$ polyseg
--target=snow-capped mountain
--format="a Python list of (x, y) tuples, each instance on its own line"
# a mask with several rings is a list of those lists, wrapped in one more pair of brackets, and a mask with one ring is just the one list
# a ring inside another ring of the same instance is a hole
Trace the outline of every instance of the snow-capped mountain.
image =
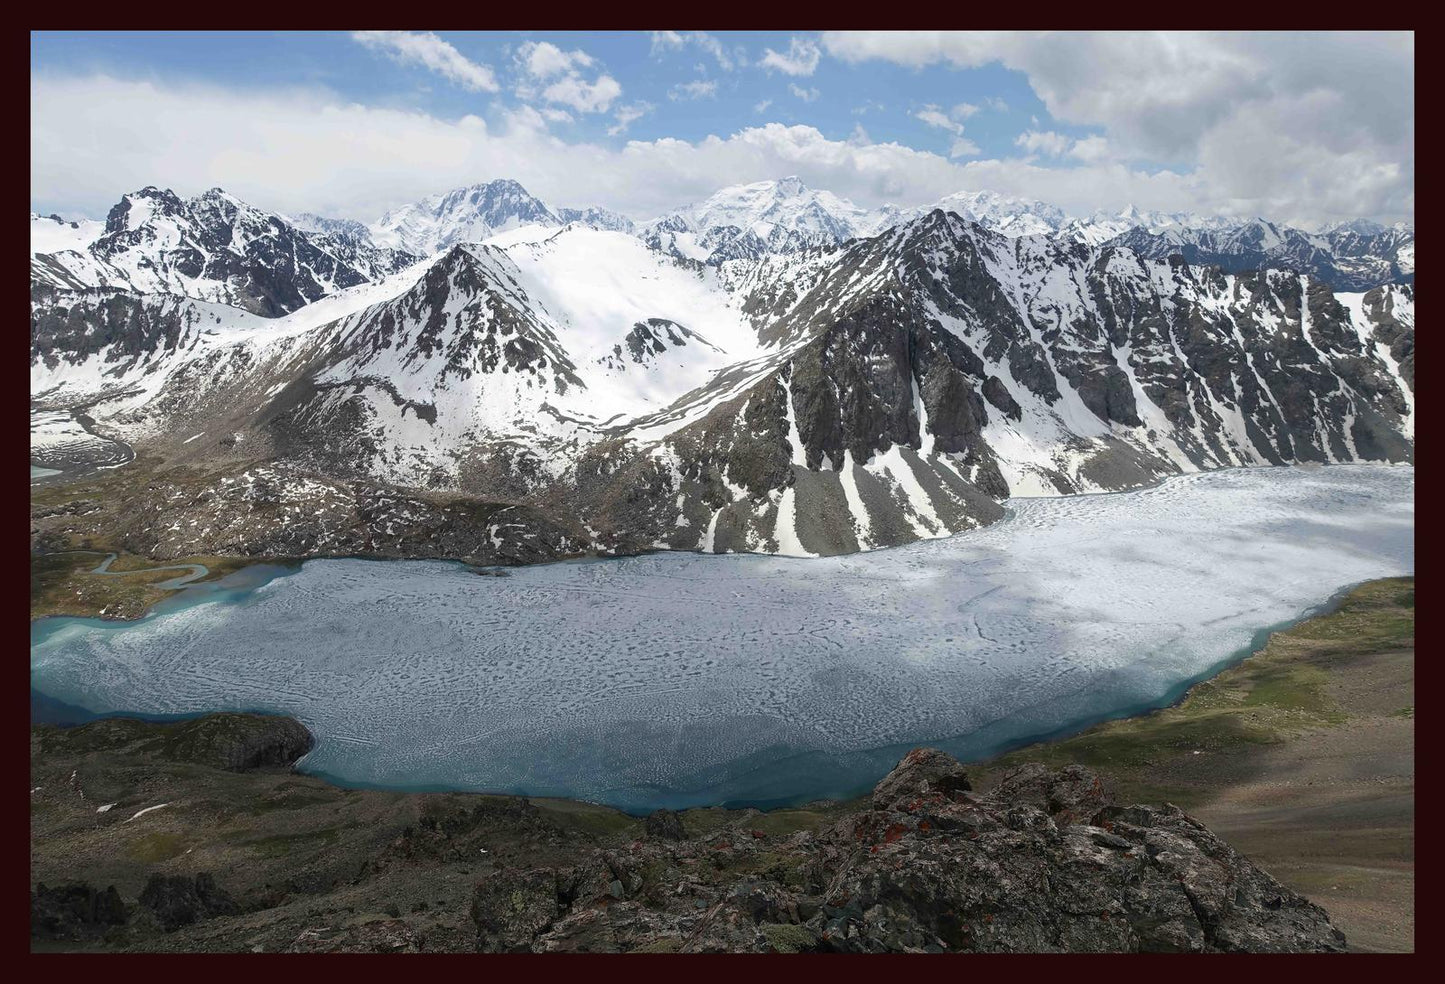
[(636, 224), (630, 218), (608, 209), (593, 206), (582, 208), (559, 208), (555, 210), (559, 218), (566, 223), (575, 223), (598, 230), (622, 232), (632, 234), (636, 229)]
[(372, 227), (372, 239), (379, 244), (391, 246), (419, 255), (436, 254), (455, 244), (480, 242), (499, 232), (529, 225), (561, 226), (564, 219), (512, 179), (499, 179), (431, 196), (389, 212)]
[(1059, 231), (1068, 218), (1060, 208), (1041, 202), (1001, 195), (988, 191), (966, 191), (947, 196), (930, 206), (905, 213), (905, 219), (918, 218), (936, 209), (953, 213), (993, 231), (1009, 236), (1046, 235)]
[(1148, 257), (1161, 259), (1177, 254), (1192, 264), (1213, 264), (1231, 273), (1268, 267), (1309, 273), (1341, 290), (1366, 290), (1381, 284), (1413, 281), (1413, 230), (1380, 228), (1362, 234), (1359, 227), (1341, 227), (1316, 235), (1259, 218), (1242, 223), (1204, 228), (1197, 226), (1172, 226), (1154, 230), (1139, 225), (1109, 241)]
[(57, 215), (41, 216), (31, 212), (30, 221), (30, 255), (59, 252), (68, 250), (81, 251), (87, 249), (105, 230), (105, 223), (90, 219), (66, 220)]
[(307, 212), (286, 217), (290, 224), (304, 232), (347, 237), (364, 242), (371, 242), (371, 232), (367, 225), (356, 220), (327, 217)]
[[(32, 401), (48, 412), (83, 406), (98, 432), (137, 447), (147, 461), (190, 465), (182, 479), (147, 470), (147, 494), (105, 516), (119, 538), (155, 556), (219, 552), (454, 556), (482, 562), (652, 548), (832, 554), (949, 534), (997, 519), (1006, 496), (1131, 488), (1180, 471), (1239, 465), (1413, 458), (1413, 287), (1403, 284), (1338, 295), (1317, 274), (1280, 269), (1231, 271), (1050, 235), (1006, 235), (939, 208), (869, 236), (857, 230), (869, 217), (839, 199), (782, 182), (719, 193), (702, 206), (652, 224), (642, 237), (579, 225), (518, 225), (487, 243), (461, 242), (389, 276), (356, 284), (269, 320), (248, 312), (244, 291), (211, 298), (173, 292), (195, 281), (157, 278), (156, 289), (65, 284), (38, 264), (32, 294)], [(174, 203), (129, 200), (111, 214), (115, 249), (168, 260), (177, 247), (154, 219)], [(721, 230), (704, 262), (644, 238), (663, 227), (696, 243)], [(740, 239), (769, 248), (712, 261), (712, 253)], [(448, 215), (517, 215), (483, 208), (485, 195)], [(162, 528), (145, 509), (160, 501), (176, 521)], [(1265, 251), (1277, 229), (1237, 240)], [(126, 246), (133, 225), (158, 237)], [(197, 234), (173, 217), (182, 245)], [(206, 208), (185, 213), (205, 228)]]
[(674, 255), (715, 265), (731, 259), (755, 259), (767, 253), (782, 253), (810, 247), (836, 245), (859, 236), (872, 234), (896, 213), (869, 212), (827, 191), (809, 190), (797, 176), (724, 188), (704, 201), (665, 215), (643, 226), (640, 233), (651, 246)]
[(372, 241), (397, 247), (419, 255), (433, 255), (459, 243), (479, 243), (496, 238), (498, 234), (531, 227), (556, 228), (573, 223), (596, 229), (632, 233), (636, 227), (630, 218), (602, 207), (554, 208), (531, 194), (516, 180), (499, 179), (434, 195), (388, 213), (370, 228)]
[(414, 261), (416, 257), (346, 237), (303, 232), (278, 215), (250, 206), (217, 188), (185, 201), (171, 191), (149, 187), (125, 196), (109, 213), (102, 233), (82, 247), (35, 254), (32, 258), (32, 281), (68, 289), (107, 287), (142, 294), (162, 294), (212, 301), (266, 316), (286, 314), (339, 291), (381, 279)]

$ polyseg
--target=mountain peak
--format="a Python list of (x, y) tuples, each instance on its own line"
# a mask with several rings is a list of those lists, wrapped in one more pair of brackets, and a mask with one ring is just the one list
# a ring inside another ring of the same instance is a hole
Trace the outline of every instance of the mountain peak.
[(787, 176), (774, 182), (775, 189), (780, 196), (787, 197), (795, 197), (806, 194), (809, 190), (800, 178), (796, 176)]

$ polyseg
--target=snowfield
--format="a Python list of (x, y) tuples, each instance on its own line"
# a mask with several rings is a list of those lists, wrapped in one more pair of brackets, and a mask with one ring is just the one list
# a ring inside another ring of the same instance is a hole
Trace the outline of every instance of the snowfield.
[(671, 553), (515, 569), (508, 578), (479, 577), (456, 564), (316, 560), (256, 587), (200, 590), (136, 624), (50, 618), (32, 626), (32, 686), (48, 695), (99, 712), (187, 713), (221, 709), (267, 709), (299, 716), (320, 740), (302, 767), (349, 784), (509, 791), (583, 798), (634, 809), (851, 795), (869, 786), (912, 744), (932, 743), (968, 759), (1004, 745), (1173, 698), (1186, 682), (1211, 672), (1267, 627), (1296, 618), (1346, 584), (1414, 571), (1414, 470), (1408, 465), (1230, 469), (1182, 476), (1138, 492), (1011, 500), (1011, 518), (976, 532), (860, 555), (816, 559)]

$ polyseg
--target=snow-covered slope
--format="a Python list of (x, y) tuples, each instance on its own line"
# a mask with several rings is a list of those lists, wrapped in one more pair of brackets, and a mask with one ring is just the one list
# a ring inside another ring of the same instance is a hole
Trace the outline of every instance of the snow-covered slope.
[(30, 255), (59, 252), (68, 250), (81, 251), (89, 247), (105, 230), (105, 223), (90, 219), (66, 220), (57, 215), (41, 216), (31, 212), (30, 221)]
[[(1336, 297), (1318, 277), (1279, 270), (1232, 273), (1049, 236), (1007, 236), (940, 209), (874, 236), (831, 242), (828, 223), (775, 188), (717, 201), (709, 215), (738, 219), (821, 235), (822, 243), (705, 264), (665, 252), (623, 232), (521, 225), (476, 244), (459, 244), (394, 276), (344, 289), (278, 319), (256, 318), (222, 302), (41, 284), (32, 301), (32, 394), (51, 410), (86, 404), (102, 428), (161, 457), (263, 463), (268, 489), (292, 476), (371, 487), (526, 506), (568, 530), (556, 543), (827, 554), (945, 535), (997, 518), (1004, 497), (1130, 488), (1179, 471), (1223, 466), (1412, 458), (1413, 446), (1413, 287), (1403, 286)], [(182, 544), (183, 523), (165, 549), (221, 550), (200, 531)]]
[(1413, 281), (1413, 231), (1404, 227), (1386, 229), (1371, 223), (1355, 222), (1314, 234), (1258, 218), (1241, 223), (1177, 224), (1152, 226), (1138, 225), (1108, 240), (1146, 257), (1161, 259), (1178, 254), (1190, 263), (1218, 265), (1230, 272), (1271, 268), (1308, 273), (1340, 290), (1365, 290), (1385, 284)]
[(281, 315), (348, 288), (382, 279), (414, 261), (415, 257), (344, 236), (303, 232), (280, 216), (246, 204), (217, 188), (186, 201), (170, 191), (149, 187), (127, 195), (109, 212), (103, 233), (82, 248), (40, 253), (32, 258), (32, 282), (65, 289), (112, 288), (143, 294), (164, 294), (235, 306), (266, 316)]
[(392, 246), (419, 255), (432, 255), (458, 243), (474, 243), (483, 241), (496, 233), (528, 225), (561, 226), (564, 220), (514, 180), (500, 179), (431, 196), (389, 212), (371, 228), (373, 240), (379, 244)]
[(767, 253), (786, 252), (811, 246), (832, 245), (876, 231), (892, 214), (870, 212), (830, 192), (808, 189), (797, 176), (722, 189), (704, 201), (673, 212), (645, 224), (639, 232), (647, 243), (662, 251), (715, 265), (730, 259), (755, 259)]

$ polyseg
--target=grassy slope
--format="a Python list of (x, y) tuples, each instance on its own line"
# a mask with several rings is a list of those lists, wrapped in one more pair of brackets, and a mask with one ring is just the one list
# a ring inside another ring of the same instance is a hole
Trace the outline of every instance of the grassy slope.
[(172, 593), (154, 586), (182, 575), (184, 571), (149, 571), (145, 568), (195, 563), (205, 565), (211, 573), (204, 580), (215, 580), (243, 567), (260, 562), (261, 558), (244, 558), (207, 556), (158, 561), (120, 551), (110, 570), (118, 572), (135, 571), (123, 577), (90, 574), (104, 558), (104, 553), (64, 553), (31, 555), (31, 619), (52, 615), (122, 618), (139, 618), (153, 605)]
[(1356, 948), (1405, 951), (1413, 948), (1413, 851), (1414, 578), (1396, 578), (1364, 583), (1349, 594), (1335, 611), (1273, 635), (1263, 651), (1192, 689), (1178, 705), (1136, 718), (1104, 723), (1068, 739), (1027, 747), (969, 769), (983, 788), (1020, 762), (1082, 763), (1109, 776), (1123, 801), (1172, 802), (1184, 807), (1287, 884), (1325, 906)]

